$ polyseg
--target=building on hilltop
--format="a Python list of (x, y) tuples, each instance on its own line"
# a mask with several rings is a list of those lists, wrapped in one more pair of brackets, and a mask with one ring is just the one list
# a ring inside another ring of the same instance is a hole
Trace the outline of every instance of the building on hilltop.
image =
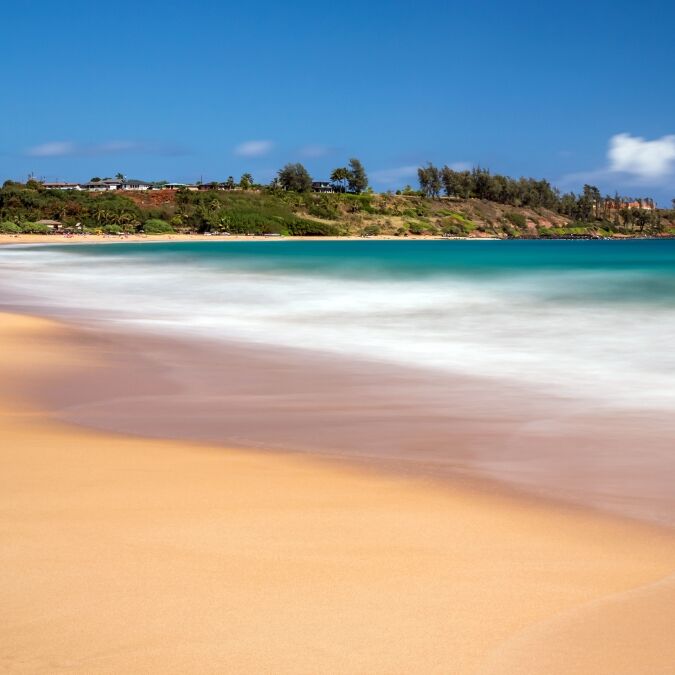
[(42, 185), (45, 189), (68, 190), (81, 190), (82, 188), (81, 183), (57, 182), (44, 182), (43, 180)]
[(83, 184), (82, 188), (89, 191), (110, 191), (119, 189), (122, 184), (122, 181), (117, 179), (103, 179), (88, 182)]
[(334, 193), (335, 189), (332, 183), (328, 181), (312, 181), (312, 191), (319, 193)]
[(120, 184), (118, 189), (129, 191), (142, 191), (147, 190), (151, 187), (151, 183), (144, 181), (136, 179), (124, 179)]
[(152, 183), (136, 179), (111, 179), (107, 178), (100, 180), (90, 181), (82, 185), (81, 188), (89, 191), (111, 191), (115, 190), (128, 191), (142, 191), (150, 189)]

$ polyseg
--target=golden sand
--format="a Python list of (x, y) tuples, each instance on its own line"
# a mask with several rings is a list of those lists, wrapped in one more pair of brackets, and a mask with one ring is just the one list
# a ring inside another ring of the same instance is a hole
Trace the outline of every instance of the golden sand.
[[(364, 236), (273, 236), (255, 235), (251, 236), (241, 235), (176, 234), (154, 235), (139, 234), (117, 235), (89, 234), (85, 235), (77, 234), (67, 236), (60, 234), (41, 235), (29, 234), (0, 235), (0, 245), (35, 244), (105, 243), (144, 242), (157, 242), (226, 241), (230, 242), (237, 241), (337, 241), (353, 240), (364, 241)], [(392, 235), (377, 235), (367, 237), (365, 240), (383, 240), (400, 241), (450, 239), (459, 239), (467, 241), (494, 241), (500, 238), (487, 236), (475, 237), (442, 237), (426, 235), (407, 235), (403, 238)]]
[(550, 673), (672, 673), (675, 662), (675, 591), (669, 577), (675, 568), (675, 539), (670, 532), (526, 500), (366, 472), (310, 458), (100, 434), (57, 422), (31, 402), (28, 391), (45, 376), (66, 378), (74, 368), (96, 368), (103, 356), (75, 341), (72, 330), (41, 319), (2, 316), (0, 328), (0, 671), (39, 673)]

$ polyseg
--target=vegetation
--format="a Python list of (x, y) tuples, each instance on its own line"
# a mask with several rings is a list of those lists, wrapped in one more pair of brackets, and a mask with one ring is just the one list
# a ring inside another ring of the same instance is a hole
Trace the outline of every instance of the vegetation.
[(282, 168), (278, 173), (278, 184), (282, 189), (301, 193), (310, 191), (312, 187), (312, 180), (310, 175), (304, 166), (299, 163), (289, 163)]
[(21, 229), (16, 223), (9, 221), (0, 222), (0, 234), (11, 234), (20, 233)]
[(154, 218), (146, 221), (143, 225), (143, 231), (148, 234), (161, 234), (172, 233), (176, 230), (166, 221), (161, 219)]
[[(467, 172), (427, 164), (418, 170), (419, 191), (408, 186), (396, 194), (375, 194), (368, 187), (368, 178), (360, 161), (352, 157), (347, 166), (334, 168), (330, 176), (335, 193), (312, 193), (311, 177), (302, 164), (287, 164), (270, 186), (255, 185), (251, 174), (244, 174), (237, 183), (231, 175), (225, 182), (202, 185), (199, 189), (157, 190), (142, 192), (98, 192), (50, 190), (33, 179), (23, 184), (7, 180), (0, 190), (0, 234), (49, 233), (55, 230), (76, 232), (87, 231), (114, 234), (144, 232), (149, 234), (180, 233), (214, 233), (325, 236), (360, 235), (484, 237), (511, 238), (675, 236), (675, 210), (656, 209), (650, 200), (633, 199), (618, 195), (603, 197), (598, 188), (587, 184), (579, 194), (561, 194), (545, 180), (494, 175), (480, 167)], [(56, 221), (54, 229), (38, 221)]]
[(349, 167), (347, 179), (349, 190), (354, 193), (359, 194), (365, 191), (368, 187), (368, 179), (364, 168), (360, 160), (353, 158), (349, 160)]
[(42, 234), (42, 235), (50, 233), (50, 229), (47, 225), (39, 223), (33, 222), (23, 222), (20, 226), (20, 231), (25, 234)]

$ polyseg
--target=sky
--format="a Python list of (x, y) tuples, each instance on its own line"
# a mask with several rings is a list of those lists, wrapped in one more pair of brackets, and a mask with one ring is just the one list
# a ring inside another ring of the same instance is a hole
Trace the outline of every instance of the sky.
[(529, 0), (460, 2), (431, 0), (421, 5), (404, 1), (280, 2), (233, 3), (205, 0), (195, 3), (147, 0), (138, 3), (34, 2), (6, 4), (2, 12), (0, 104), (0, 179), (24, 180), (30, 174), (49, 180), (82, 180), (121, 173), (134, 178), (183, 182), (221, 180), (249, 171), (257, 181), (268, 182), (286, 162), (302, 161), (315, 179), (327, 179), (332, 169), (357, 156), (364, 163), (374, 189), (381, 190), (416, 184), (416, 168), (427, 162), (459, 168), (478, 166), (513, 176), (545, 177), (564, 191), (577, 190), (588, 181), (608, 193), (655, 197), (664, 206), (675, 196), (675, 4), (671, 0), (534, 2)]

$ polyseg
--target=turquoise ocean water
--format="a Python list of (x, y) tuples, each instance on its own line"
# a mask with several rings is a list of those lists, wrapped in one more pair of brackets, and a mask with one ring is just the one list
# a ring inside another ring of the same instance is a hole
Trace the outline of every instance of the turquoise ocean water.
[(310, 349), (444, 372), (454, 372), (546, 386), (563, 396), (594, 400), (599, 405), (675, 409), (675, 241), (505, 241), (483, 242), (444, 241), (244, 242), (153, 243), (15, 247), (0, 249), (0, 290), (3, 302), (35, 305), (139, 330)]

